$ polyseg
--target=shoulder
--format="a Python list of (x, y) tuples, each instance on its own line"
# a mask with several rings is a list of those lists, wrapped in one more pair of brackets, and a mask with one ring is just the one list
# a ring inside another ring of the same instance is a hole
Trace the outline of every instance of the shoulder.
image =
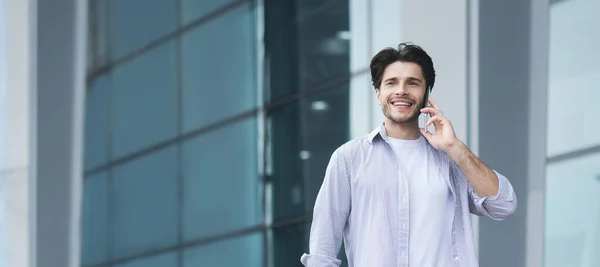
[(350, 140), (346, 142), (337, 148), (334, 153), (346, 159), (350, 159), (354, 157), (355, 154), (359, 151), (361, 151), (369, 146), (370, 144), (368, 140), (368, 136), (364, 136), (358, 137)]

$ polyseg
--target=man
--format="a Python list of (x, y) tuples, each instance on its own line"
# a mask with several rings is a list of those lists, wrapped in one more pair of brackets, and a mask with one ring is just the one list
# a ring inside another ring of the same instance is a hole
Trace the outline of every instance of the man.
[[(386, 120), (369, 135), (348, 142), (337, 149), (332, 155), (314, 207), (310, 238), (309, 254), (302, 255), (301, 262), (307, 267), (320, 267), (339, 266), (341, 261), (336, 258), (343, 240), (350, 267), (375, 267), (408, 266), (423, 267), (478, 266), (472, 232), (470, 213), (501, 221), (514, 213), (517, 205), (516, 197), (511, 184), (504, 176), (486, 166), (456, 137), (451, 123), (436, 103), (427, 97), (435, 81), (435, 72), (431, 57), (417, 45), (402, 43), (397, 49), (389, 48), (382, 50), (372, 58), (370, 65), (372, 81), (377, 99)], [(425, 125), (434, 125), (434, 134), (419, 128), (418, 119), (421, 113), (432, 116)]]

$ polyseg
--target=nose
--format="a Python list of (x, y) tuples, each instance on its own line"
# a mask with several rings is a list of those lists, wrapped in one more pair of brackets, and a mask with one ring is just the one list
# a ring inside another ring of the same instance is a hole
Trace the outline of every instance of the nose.
[(407, 89), (407, 85), (404, 83), (400, 83), (399, 85), (394, 88), (393, 94), (398, 95), (407, 95), (408, 90)]

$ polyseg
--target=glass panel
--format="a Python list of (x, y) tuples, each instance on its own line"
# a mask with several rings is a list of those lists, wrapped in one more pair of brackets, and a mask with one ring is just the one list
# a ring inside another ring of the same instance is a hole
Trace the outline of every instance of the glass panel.
[(119, 157), (176, 136), (177, 130), (177, 93), (174, 50), (174, 43), (170, 42), (148, 52), (116, 69), (113, 76), (113, 123), (113, 157)]
[(257, 125), (255, 117), (243, 121), (228, 125), (200, 136), (183, 144), (184, 202), (184, 240), (190, 240), (210, 236), (261, 224), (262, 204), (260, 192), (260, 178), (257, 172)]
[(183, 36), (183, 117), (184, 131), (192, 130), (249, 110), (256, 106), (256, 54), (254, 23), (254, 11), (250, 4), (245, 4), (196, 28)]
[(597, 266), (600, 258), (600, 206), (600, 154), (594, 154), (583, 157), (552, 164), (547, 167), (546, 194), (546, 204), (545, 235), (546, 239), (545, 266), (550, 267), (568, 266), (587, 267)]
[(257, 232), (245, 236), (219, 241), (185, 250), (183, 256), (183, 267), (209, 266), (230, 267), (246, 266), (244, 267), (258, 267), (263, 266), (263, 237), (261, 232)]
[[(274, 266), (282, 266), (291, 267), (295, 266), (300, 267), (304, 267), (299, 260), (303, 253), (308, 253), (310, 227), (310, 223), (306, 223), (296, 224), (283, 227), (280, 227), (273, 229), (273, 248)], [(347, 258), (344, 251), (344, 247), (342, 246), (338, 255), (338, 259), (342, 260), (340, 267), (347, 267)]]
[(337, 78), (349, 76), (349, 41), (350, 37), (349, 24), (349, 0), (316, 1), (318, 0), (303, 1), (297, 0), (293, 1), (265, 0), (265, 38), (270, 78), (270, 95), (271, 99), (287, 96)]
[(107, 260), (107, 243), (108, 231), (107, 229), (108, 215), (107, 177), (106, 173), (100, 173), (84, 179), (84, 185), (82, 215), (82, 263), (85, 265), (99, 264)]
[(345, 84), (337, 88), (333, 88), (305, 99), (300, 100), (291, 104), (271, 111), (269, 115), (269, 142), (271, 157), (267, 172), (271, 177), (273, 185), (273, 210), (275, 219), (297, 216), (312, 212), (317, 193), (322, 183), (326, 167), (333, 151), (348, 140), (349, 132), (349, 94), (348, 85)]
[(223, 7), (236, 1), (234, 0), (205, 0), (201, 1), (195, 0), (182, 0), (182, 20), (184, 25), (196, 19), (203, 17), (212, 13)]
[(90, 169), (106, 163), (108, 161), (109, 137), (109, 110), (111, 90), (109, 76), (100, 76), (100, 77), (91, 83), (90, 87), (86, 92), (85, 134), (85, 170)]
[(170, 253), (162, 254), (155, 256), (144, 258), (123, 264), (117, 265), (115, 267), (178, 267), (178, 261), (177, 252), (173, 252), (175, 253)]
[(178, 14), (176, 0), (110, 0), (109, 5), (109, 10), (111, 27), (110, 31), (111, 35), (111, 51), (113, 59), (118, 59), (149, 43), (158, 39), (176, 30)]
[(175, 147), (170, 147), (115, 168), (113, 175), (114, 205), (113, 231), (112, 236), (114, 257), (125, 257), (155, 249), (165, 248), (176, 244), (178, 233), (178, 224), (179, 218), (178, 214), (177, 151)]
[(89, 9), (88, 38), (88, 68), (94, 68), (107, 63), (108, 59), (108, 49), (107, 34), (108, 24), (107, 19), (108, 15), (107, 12), (107, 0), (95, 0), (93, 1), (89, 1)]
[(590, 0), (582, 0), (578, 1), (561, 1), (550, 6), (549, 81), (548, 110), (548, 127), (547, 152), (549, 156), (560, 154), (600, 144), (600, 120), (598, 116), (600, 112), (600, 106), (596, 103), (600, 96), (600, 92), (597, 88), (597, 82), (600, 78), (600, 55), (597, 51), (600, 46), (600, 28), (592, 25), (600, 25), (600, 17), (596, 14), (600, 7), (600, 1)]

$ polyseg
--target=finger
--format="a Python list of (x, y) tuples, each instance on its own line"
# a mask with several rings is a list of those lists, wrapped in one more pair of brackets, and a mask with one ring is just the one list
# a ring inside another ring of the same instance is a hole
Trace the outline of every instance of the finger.
[(429, 98), (428, 100), (432, 107), (438, 110), (443, 113), (441, 109), (437, 104), (432, 98)]
[(427, 108), (423, 108), (419, 111), (421, 111), (421, 113), (427, 113), (435, 115), (443, 115), (443, 114), (440, 110), (430, 107), (425, 107)]
[(432, 117), (431, 117), (429, 121), (426, 124), (426, 126), (428, 126), (432, 123), (438, 122), (442, 124), (443, 124), (443, 122), (445, 118), (446, 117), (444, 117), (440, 115), (436, 115)]

